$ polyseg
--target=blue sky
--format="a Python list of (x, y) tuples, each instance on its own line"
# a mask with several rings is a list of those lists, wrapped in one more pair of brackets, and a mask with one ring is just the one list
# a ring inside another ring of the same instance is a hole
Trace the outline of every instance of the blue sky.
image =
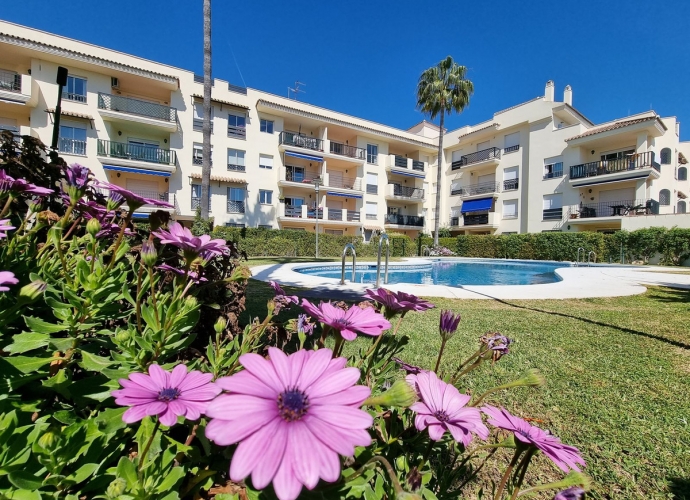
[[(573, 86), (573, 105), (596, 124), (653, 108), (662, 116), (677, 116), (681, 123), (681, 139), (690, 140), (690, 100), (687, 95), (690, 72), (687, 22), (690, 17), (690, 3), (686, 0), (659, 1), (579, 0), (575, 2), (532, 0), (524, 2), (496, 0), (430, 2), (402, 0), (394, 1), (245, 1), (213, 0), (213, 76), (284, 96), (297, 79), (306, 84), (299, 100), (405, 129), (424, 118), (415, 108), (415, 87), (420, 73), (449, 54), (466, 68), (475, 88), (469, 107), (446, 123), (451, 128), (485, 121), (496, 111), (542, 95), (546, 80), (555, 80), (557, 100), (561, 100), (565, 84)], [(202, 0), (121, 0), (117, 3), (77, 0), (25, 0), (3, 3), (2, 19), (41, 29), (202, 73)]]

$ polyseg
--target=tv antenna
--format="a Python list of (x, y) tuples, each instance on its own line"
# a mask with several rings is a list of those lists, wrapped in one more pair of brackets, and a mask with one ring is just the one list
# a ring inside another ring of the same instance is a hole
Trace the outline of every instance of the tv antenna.
[[(293, 99), (298, 100), (297, 95), (297, 94), (301, 93), (305, 93), (307, 92), (299, 87), (302, 86), (306, 86), (306, 84), (302, 82), (296, 81), (294, 87), (295, 88), (289, 87), (288, 88), (288, 98), (293, 98)], [(291, 97), (291, 93), (292, 93), (292, 97)]]

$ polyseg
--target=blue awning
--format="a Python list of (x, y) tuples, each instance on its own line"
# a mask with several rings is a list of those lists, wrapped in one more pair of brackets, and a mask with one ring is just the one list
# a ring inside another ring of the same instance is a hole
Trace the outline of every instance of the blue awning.
[(133, 218), (140, 219), (148, 219), (150, 215), (150, 213), (140, 212), (134, 212), (136, 213), (132, 214)]
[(393, 169), (391, 172), (392, 173), (400, 175), (407, 176), (424, 179), (426, 177), (425, 174), (420, 174), (409, 172), (405, 172), (398, 170)]
[(106, 170), (110, 170), (115, 171), (132, 173), (139, 174), (168, 177), (172, 176), (170, 172), (161, 171), (155, 170), (143, 169), (128, 167), (109, 165), (104, 164), (103, 167)]
[(305, 154), (296, 152), (289, 151), (285, 151), (286, 155), (311, 161), (323, 162), (323, 158), (318, 156)]
[(462, 203), (461, 212), (464, 213), (482, 211), (487, 211), (491, 209), (493, 201), (493, 197), (488, 197), (490, 198), (485, 198), (473, 200), (465, 201)]
[(329, 196), (335, 196), (351, 198), (362, 199), (363, 196), (358, 194), (354, 194), (335, 192), (327, 192), (326, 194)]

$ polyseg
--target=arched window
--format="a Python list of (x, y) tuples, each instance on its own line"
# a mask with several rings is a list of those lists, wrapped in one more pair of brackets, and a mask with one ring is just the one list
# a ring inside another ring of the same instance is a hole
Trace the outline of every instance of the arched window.
[(670, 204), (670, 192), (668, 189), (664, 189), (659, 192), (659, 204), (663, 206), (669, 206)]
[(687, 180), (687, 168), (685, 167), (680, 167), (678, 170), (678, 180), (682, 180), (683, 181)]
[(686, 202), (683, 200), (679, 200), (677, 204), (677, 213), (683, 214), (686, 213)]
[(664, 148), (661, 150), (660, 157), (660, 162), (662, 165), (666, 165), (671, 164), (672, 153), (670, 148)]

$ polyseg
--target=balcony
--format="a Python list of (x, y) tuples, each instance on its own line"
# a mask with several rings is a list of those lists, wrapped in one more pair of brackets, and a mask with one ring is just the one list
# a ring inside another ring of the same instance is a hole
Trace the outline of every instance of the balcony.
[(105, 119), (131, 121), (148, 125), (170, 131), (177, 131), (177, 112), (176, 108), (138, 99), (115, 95), (100, 93), (98, 95), (98, 107), (101, 114)]
[(244, 126), (241, 127), (228, 125), (228, 128), (227, 133), (228, 137), (235, 138), (245, 139), (246, 137), (246, 127)]
[(424, 171), (424, 163), (423, 161), (413, 160), (412, 163), (412, 169), (418, 171)]
[(562, 206), (561, 208), (543, 209), (543, 217), (542, 217), (544, 221), (555, 220), (562, 220), (563, 216), (563, 211)]
[(0, 69), (0, 90), (6, 92), (21, 93), (21, 75), (13, 71), (5, 70)]
[(122, 143), (99, 139), (97, 155), (100, 157), (109, 158), (111, 162), (125, 166), (151, 168), (151, 165), (173, 167), (160, 169), (171, 172), (175, 170), (177, 160), (175, 151), (145, 145)]
[(283, 169), (284, 176), (285, 175), (284, 179), (279, 179), (282, 181), (295, 183), (304, 185), (305, 187), (314, 188), (313, 180), (320, 178), (320, 173), (315, 171), (311, 171), (297, 170), (294, 167), (288, 166)]
[(656, 179), (658, 178), (660, 170), (659, 164), (654, 161), (655, 153), (651, 151), (643, 153), (633, 154), (620, 159), (599, 161), (570, 166), (570, 180), (572, 181), (589, 177), (606, 175), (611, 174), (616, 174), (615, 179), (625, 180), (631, 178), (630, 172), (633, 178), (640, 177), (636, 171), (645, 169), (649, 169)]
[(361, 216), (359, 211), (354, 210), (321, 208), (317, 210), (313, 207), (311, 208), (306, 205), (284, 205), (284, 213), (278, 217), (289, 219), (299, 219), (313, 221), (318, 216), (319, 221), (338, 223), (346, 225), (357, 225), (361, 220)]
[(330, 147), (329, 149), (331, 154), (342, 156), (359, 160), (365, 161), (366, 157), (366, 150), (356, 147), (336, 142), (330, 141)]
[(8, 70), (0, 69), (0, 100), (14, 103), (36, 105), (36, 99), (31, 100), (31, 76), (21, 74)]
[(463, 225), (467, 226), (472, 225), (489, 225), (489, 214), (487, 213), (485, 214), (468, 214), (463, 216)]
[[(412, 177), (424, 178), (425, 162), (408, 158), (400, 155), (387, 155), (387, 156), (386, 170), (392, 173), (402, 173), (401, 170), (413, 170), (417, 172), (421, 172), (421, 174), (412, 175)], [(407, 172), (402, 175), (411, 175)]]
[(518, 145), (512, 145), (514, 146), (509, 146), (503, 149), (503, 154), (519, 151), (520, 146)]
[(501, 184), (496, 182), (491, 182), (489, 183), (482, 183), (466, 186), (451, 186), (451, 195), (459, 195), (462, 197), (468, 197), (478, 195), (495, 194), (499, 193)]
[(86, 141), (84, 141), (60, 137), (58, 143), (59, 152), (73, 155), (86, 156)]
[(284, 131), (279, 134), (279, 145), (303, 148), (306, 149), (323, 152), (323, 140), (309, 136)]
[(474, 164), (494, 164), (498, 165), (501, 157), (501, 149), (494, 147), (490, 148), (466, 155), (461, 156), (459, 160), (452, 162), (451, 167), (452, 170), (456, 170)]
[(507, 180), (503, 180), (503, 191), (513, 191), (518, 189), (519, 187), (519, 179), (511, 179)]
[(389, 199), (406, 199), (410, 201), (418, 201), (420, 202), (424, 200), (424, 189), (420, 188), (410, 187), (399, 184), (388, 184), (386, 198)]
[(628, 200), (604, 202), (592, 203), (577, 205), (570, 208), (569, 213), (569, 219), (587, 219), (607, 217), (625, 217), (647, 215), (659, 215), (659, 203), (653, 199), (639, 199), (637, 200)]
[(424, 227), (424, 217), (422, 216), (405, 215), (397, 214), (386, 214), (384, 224), (387, 225), (405, 226), (416, 227)]
[(358, 191), (362, 190), (361, 186), (362, 182), (362, 178), (344, 176), (339, 172), (326, 172), (324, 179), (324, 186), (328, 188), (333, 188), (351, 191), (351, 190)]
[(245, 202), (243, 201), (234, 201), (228, 200), (227, 203), (227, 213), (237, 213), (244, 214), (245, 212)]

